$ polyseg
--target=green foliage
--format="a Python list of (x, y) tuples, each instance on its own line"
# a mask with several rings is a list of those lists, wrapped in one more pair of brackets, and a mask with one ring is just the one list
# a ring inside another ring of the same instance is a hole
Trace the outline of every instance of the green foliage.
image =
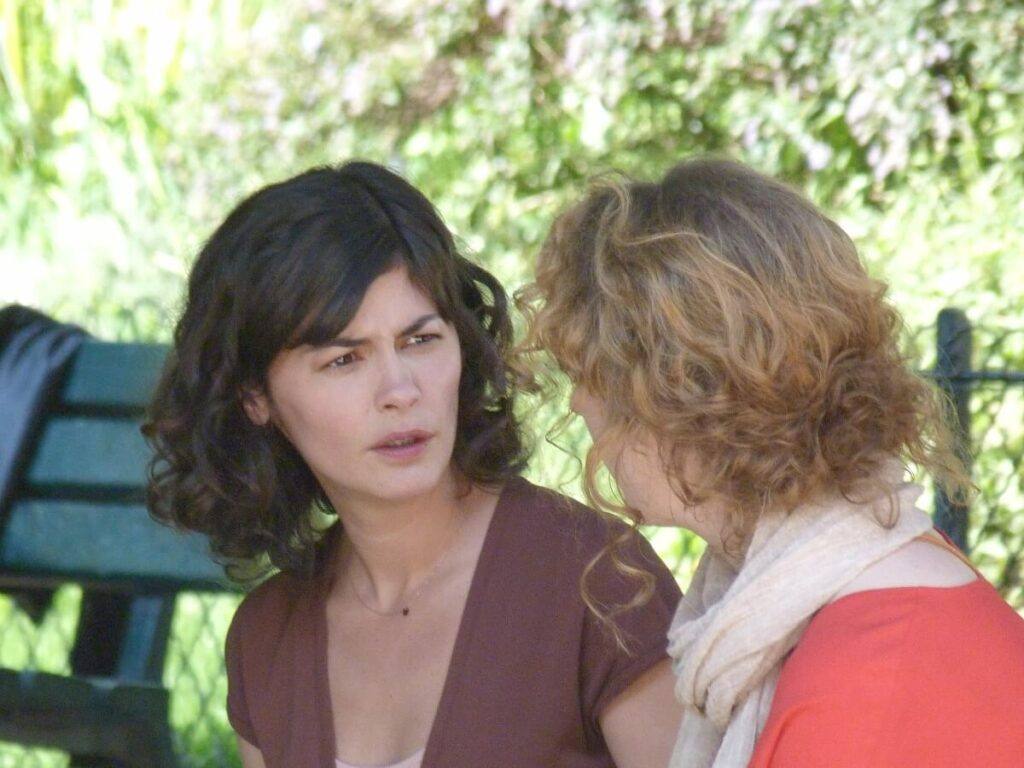
[(893, 279), (895, 294), (914, 323), (927, 322), (937, 303), (954, 299), (991, 319), (1020, 306), (1020, 284), (1004, 277), (1022, 240), (1015, 214), (1022, 189), (1021, 138), (1024, 134), (1021, 3), (939, 2), (622, 2), (611, 0), (548, 2), (263, 2), (178, 0), (154, 5), (137, 0), (72, 4), (43, 0), (5, 1), (0, 152), (8, 212), (0, 231), (5, 273), (17, 276), (3, 298), (26, 298), (111, 336), (166, 337), (189, 260), (203, 237), (242, 193), (310, 166), (358, 155), (383, 160), (400, 167), (433, 198), (470, 249), (513, 285), (522, 280), (553, 213), (580, 190), (588, 176), (613, 168), (647, 176), (694, 152), (726, 152), (802, 185), (857, 234), (868, 258)]
[[(678, 159), (700, 152), (726, 153), (800, 186), (852, 233), (871, 267), (888, 281), (912, 331), (930, 326), (939, 308), (955, 304), (990, 329), (1019, 327), (1024, 298), (1024, 245), (1020, 201), (1024, 196), (1024, 4), (1019, 0), (797, 0), (396, 0), (387, 3), (323, 0), (82, 0), (0, 0), (0, 174), (4, 200), (0, 231), (0, 300), (29, 302), (111, 339), (167, 340), (174, 322), (188, 265), (205, 236), (242, 194), (311, 166), (361, 156), (395, 165), (434, 200), (467, 249), (513, 288), (522, 282), (553, 215), (584, 188), (588, 177), (613, 169), (653, 177)], [(1021, 410), (1016, 395), (991, 397), (978, 393), (977, 472), (985, 500), (971, 535), (986, 572), (1019, 598), (1021, 525)], [(551, 446), (543, 445), (530, 469), (535, 478), (573, 490), (585, 437), (575, 423)], [(654, 540), (684, 577), (700, 550), (695, 540), (662, 531)], [(1024, 350), (1010, 343), (991, 364), (1023, 370)], [(545, 404), (531, 419), (542, 434), (565, 403)], [(926, 332), (914, 363), (929, 365)]]

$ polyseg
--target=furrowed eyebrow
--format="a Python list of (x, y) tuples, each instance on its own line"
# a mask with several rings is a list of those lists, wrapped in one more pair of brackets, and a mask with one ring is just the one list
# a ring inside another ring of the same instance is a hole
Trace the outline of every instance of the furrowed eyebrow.
[[(333, 347), (359, 347), (369, 342), (369, 340), (364, 338), (356, 338), (336, 337), (336, 338), (323, 342), (311, 344), (314, 349), (321, 349)], [(414, 334), (430, 321), (441, 317), (436, 313), (431, 313), (420, 317), (400, 332), (398, 336), (408, 336)]]

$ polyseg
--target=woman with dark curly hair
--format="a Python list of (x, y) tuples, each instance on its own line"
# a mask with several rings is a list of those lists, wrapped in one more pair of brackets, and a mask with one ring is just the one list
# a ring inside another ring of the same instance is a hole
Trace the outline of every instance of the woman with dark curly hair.
[(898, 351), (899, 316), (885, 299), (886, 285), (868, 276), (848, 235), (796, 192), (737, 163), (706, 159), (680, 163), (656, 183), (612, 181), (598, 185), (555, 223), (538, 259), (536, 281), (519, 297), (531, 320), (525, 351), (547, 350), (575, 385), (571, 408), (582, 415), (595, 441), (587, 460), (588, 495), (596, 507), (607, 506), (592, 478), (602, 462), (608, 467), (628, 508), (646, 523), (686, 527), (708, 544), (669, 634), (679, 699), (686, 708), (671, 767), (1019, 766), (1024, 758), (1024, 623), (914, 504), (922, 490), (904, 480), (906, 461), (929, 471), (956, 498), (967, 491), (933, 391), (906, 367)]
[[(679, 594), (672, 576), (643, 541), (635, 538), (620, 559), (589, 567), (609, 535), (599, 515), (518, 477), (526, 459), (505, 359), (512, 331), (504, 291), (492, 276), (459, 255), (448, 230), (423, 194), (381, 166), (359, 162), (311, 171), (258, 191), (235, 208), (204, 246), (190, 274), (186, 304), (146, 431), (155, 449), (149, 504), (158, 520), (205, 533), (234, 576), (253, 563), (281, 571), (248, 593), (232, 621), (226, 642), (229, 720), (238, 734), (244, 766), (494, 766), (664, 766), (678, 723), (664, 636)], [(620, 612), (610, 633), (606, 616), (589, 611), (578, 587), (584, 572), (601, 605), (627, 605), (635, 587), (621, 572), (644, 576), (654, 599)], [(640, 733), (633, 725), (640, 721), (659, 724)]]

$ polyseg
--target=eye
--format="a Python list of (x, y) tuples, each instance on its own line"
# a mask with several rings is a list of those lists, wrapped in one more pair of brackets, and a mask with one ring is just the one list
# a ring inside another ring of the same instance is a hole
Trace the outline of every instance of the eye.
[(419, 334), (410, 337), (407, 346), (419, 346), (441, 338), (439, 334), (429, 333)]
[(346, 367), (357, 361), (357, 357), (355, 352), (350, 352), (336, 358), (327, 364), (325, 367), (329, 369)]

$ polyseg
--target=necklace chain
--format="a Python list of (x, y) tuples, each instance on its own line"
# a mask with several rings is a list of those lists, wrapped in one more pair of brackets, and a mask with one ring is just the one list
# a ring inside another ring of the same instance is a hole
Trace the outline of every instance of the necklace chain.
[(403, 607), (397, 610), (387, 611), (382, 611), (371, 606), (363, 599), (355, 585), (354, 580), (350, 579), (350, 588), (359, 603), (367, 610), (379, 616), (391, 617), (400, 615), (404, 617), (410, 614), (410, 605), (433, 579), (442, 563), (450, 552), (457, 532), (461, 529), (461, 525), (454, 525), (448, 541), (441, 553), (430, 568), (418, 587), (402, 601)]

